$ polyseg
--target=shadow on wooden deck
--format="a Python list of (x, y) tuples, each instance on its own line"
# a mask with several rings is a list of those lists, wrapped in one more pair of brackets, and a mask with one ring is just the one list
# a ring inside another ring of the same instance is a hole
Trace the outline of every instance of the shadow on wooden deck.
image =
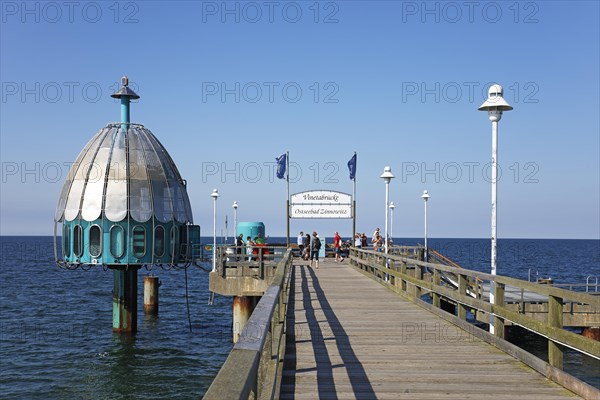
[[(331, 389), (335, 387), (333, 368), (345, 368), (355, 397), (359, 399), (371, 399), (376, 398), (376, 394), (362, 365), (352, 348), (349, 338), (328, 301), (327, 297), (320, 284), (318, 276), (312, 268), (305, 266), (293, 266), (292, 276), (296, 275), (296, 268), (300, 268), (303, 295), (302, 304), (310, 332), (309, 339), (311, 343), (316, 363), (317, 385), (319, 398), (338, 399), (337, 394)], [(315, 369), (297, 369), (296, 360), (296, 346), (297, 340), (295, 326), (296, 283), (294, 278), (291, 283), (287, 320), (288, 332), (286, 345), (287, 349), (284, 370), (291, 372), (283, 378), (283, 386), (291, 389), (290, 392), (282, 389), (282, 397), (286, 394), (293, 394), (297, 374)], [(340, 357), (344, 363), (333, 365), (324, 340), (334, 340)], [(313, 302), (313, 295), (315, 296), (319, 307), (325, 316), (325, 322), (317, 319)], [(321, 324), (326, 324), (331, 328), (329, 333), (323, 331)], [(309, 285), (311, 281), (314, 293), (310, 291)]]

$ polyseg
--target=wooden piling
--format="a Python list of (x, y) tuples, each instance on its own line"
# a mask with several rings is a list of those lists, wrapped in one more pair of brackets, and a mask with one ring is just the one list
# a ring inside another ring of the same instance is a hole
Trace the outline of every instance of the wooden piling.
[(134, 334), (137, 332), (137, 296), (138, 292), (137, 288), (138, 274), (138, 269), (130, 266), (128, 269), (114, 269), (114, 275), (113, 298), (113, 332), (117, 333)]
[(233, 296), (233, 316), (232, 321), (233, 323), (232, 336), (233, 343), (237, 343), (250, 317), (259, 297), (249, 296)]
[(160, 285), (158, 276), (144, 276), (144, 313), (151, 315), (158, 315), (159, 307), (159, 287)]

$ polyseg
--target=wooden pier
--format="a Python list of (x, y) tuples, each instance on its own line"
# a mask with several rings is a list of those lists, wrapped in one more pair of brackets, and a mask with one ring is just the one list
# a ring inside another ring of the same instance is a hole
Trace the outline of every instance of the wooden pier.
[[(587, 306), (592, 321), (600, 321), (600, 297), (503, 277), (420, 260), (416, 249), (387, 256), (373, 251), (353, 249), (344, 263), (322, 260), (319, 269), (310, 268), (305, 261), (291, 257), (291, 249), (278, 261), (273, 259), (272, 274), (249, 271), (266, 279), (264, 292), (232, 351), (206, 394), (205, 399), (241, 398), (282, 399), (347, 398), (465, 399), (493, 398), (546, 399), (573, 398), (600, 399), (600, 391), (563, 371), (563, 353), (565, 345), (596, 358), (600, 358), (600, 343), (563, 329), (563, 314), (567, 303), (575, 302)], [(548, 338), (549, 363), (504, 340), (504, 328), (511, 323), (517, 324)], [(511, 310), (503, 294), (508, 285), (546, 297), (548, 303), (545, 321)], [(467, 314), (495, 314), (496, 333), (492, 334), (467, 321)], [(496, 304), (485, 302), (484, 288), (493, 278), (496, 289)], [(227, 281), (239, 278), (222, 269), (212, 273)], [(430, 296), (431, 304), (422, 300), (421, 296)], [(228, 268), (226, 262), (219, 268)]]
[(318, 270), (304, 266), (295, 266), (293, 271), (287, 324), (289, 329), (280, 399), (349, 399), (354, 398), (375, 399), (479, 399), (487, 397), (497, 399), (559, 399), (575, 397), (573, 393), (552, 382), (514, 358), (443, 319), (400, 297), (348, 266), (346, 262), (339, 264), (329, 260), (322, 263)]

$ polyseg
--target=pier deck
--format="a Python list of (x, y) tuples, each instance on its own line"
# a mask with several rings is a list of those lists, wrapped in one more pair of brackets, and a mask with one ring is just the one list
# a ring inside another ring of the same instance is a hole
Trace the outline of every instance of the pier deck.
[(295, 264), (291, 282), (287, 324), (289, 328), (281, 391), (281, 399), (346, 399), (350, 398), (411, 399), (478, 399), (487, 397), (497, 399), (544, 399), (577, 398), (573, 393), (547, 379), (521, 362), (431, 313), (425, 312), (417, 305), (398, 296), (344, 263), (321, 261), (319, 270)]

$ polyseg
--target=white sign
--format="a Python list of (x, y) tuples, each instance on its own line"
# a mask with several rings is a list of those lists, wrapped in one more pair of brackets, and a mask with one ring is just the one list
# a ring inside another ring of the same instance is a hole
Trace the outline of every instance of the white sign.
[(348, 194), (334, 191), (317, 190), (319, 191), (309, 191), (297, 193), (291, 195), (291, 204), (321, 204), (319, 205), (328, 204), (352, 204), (352, 196)]
[(351, 195), (334, 191), (318, 190), (320, 191), (310, 191), (293, 194), (291, 197), (290, 208), (290, 218), (318, 218), (329, 219), (352, 218), (352, 199)]

